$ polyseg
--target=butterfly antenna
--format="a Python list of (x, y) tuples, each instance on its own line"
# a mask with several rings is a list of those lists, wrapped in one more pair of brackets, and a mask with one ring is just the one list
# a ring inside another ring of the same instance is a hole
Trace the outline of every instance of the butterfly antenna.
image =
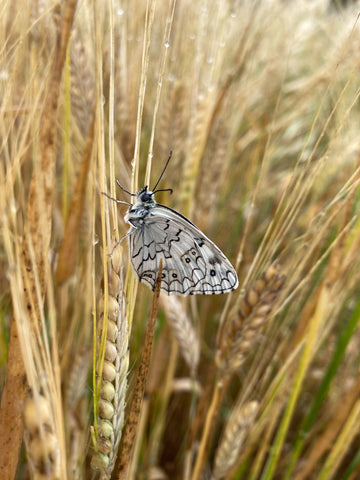
[(164, 192), (170, 192), (171, 195), (173, 193), (173, 189), (169, 188), (167, 189), (162, 189), (154, 190), (153, 193)]
[[(161, 179), (162, 178), (165, 171), (169, 163), (172, 156), (172, 150), (170, 150), (170, 153), (167, 161), (164, 168), (163, 169), (162, 173), (161, 173), (159, 178), (157, 182), (152, 190), (154, 193), (155, 191), (155, 190)], [(159, 189), (158, 191), (160, 191)]]
[(136, 196), (136, 194), (134, 193), (132, 193), (127, 190), (120, 184), (119, 180), (116, 180), (117, 185), (126, 193), (132, 196)]
[(102, 194), (111, 200), (116, 202), (116, 203), (129, 205), (129, 206), (133, 205), (130, 203), (125, 201), (121, 201), (117, 199), (112, 197), (106, 193), (105, 192), (101, 192)]

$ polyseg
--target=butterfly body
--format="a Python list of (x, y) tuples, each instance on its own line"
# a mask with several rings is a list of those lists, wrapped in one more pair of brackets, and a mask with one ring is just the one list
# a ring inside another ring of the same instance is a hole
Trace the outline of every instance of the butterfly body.
[(154, 193), (145, 186), (137, 193), (135, 204), (130, 207), (124, 219), (132, 226), (128, 232), (130, 259), (133, 267), (141, 282), (146, 283), (154, 290), (160, 261), (162, 257), (163, 267), (161, 289), (170, 294), (186, 295), (199, 294), (216, 294), (228, 292), (237, 288), (238, 284), (237, 274), (226, 256), (193, 224), (185, 217), (171, 208), (157, 203), (154, 198)]

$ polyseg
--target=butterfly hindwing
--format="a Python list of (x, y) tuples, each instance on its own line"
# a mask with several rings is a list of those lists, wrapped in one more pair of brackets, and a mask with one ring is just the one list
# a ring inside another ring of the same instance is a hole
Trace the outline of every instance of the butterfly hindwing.
[(161, 288), (169, 294), (175, 294), (186, 295), (199, 293), (208, 294), (224, 293), (235, 289), (238, 284), (237, 275), (231, 264), (225, 256), (199, 229), (184, 217), (168, 207), (157, 204), (150, 211), (141, 224), (131, 230), (129, 237), (131, 262), (141, 282), (146, 283), (154, 290), (160, 261), (162, 257), (163, 265)]

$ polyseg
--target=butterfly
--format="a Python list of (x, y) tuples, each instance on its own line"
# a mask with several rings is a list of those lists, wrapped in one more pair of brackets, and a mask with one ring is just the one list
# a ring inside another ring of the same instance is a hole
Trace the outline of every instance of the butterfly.
[(155, 190), (170, 160), (172, 151), (168, 160), (154, 188), (150, 191), (146, 185), (135, 194), (130, 193), (117, 182), (120, 187), (127, 193), (136, 197), (135, 203), (131, 204), (124, 218), (131, 226), (126, 235), (129, 242), (129, 253), (132, 266), (140, 281), (155, 289), (160, 260), (163, 265), (160, 288), (168, 294), (176, 294), (184, 296), (196, 294), (220, 294), (235, 290), (238, 286), (238, 278), (235, 270), (230, 262), (218, 247), (202, 233), (200, 229), (184, 216), (171, 208), (156, 202), (154, 197), (155, 193), (165, 190)]

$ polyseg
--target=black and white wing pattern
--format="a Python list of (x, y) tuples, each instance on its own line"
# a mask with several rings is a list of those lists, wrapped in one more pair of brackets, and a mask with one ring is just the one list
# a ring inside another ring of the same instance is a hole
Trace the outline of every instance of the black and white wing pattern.
[[(134, 208), (130, 210), (126, 218), (133, 227), (128, 231), (130, 259), (133, 267), (141, 282), (146, 283), (154, 290), (160, 261), (162, 259), (163, 266), (161, 288), (169, 294), (187, 295), (198, 294), (220, 294), (235, 290), (239, 284), (236, 272), (230, 262), (217, 246), (212, 242), (194, 225), (185, 217), (168, 207), (155, 203), (145, 211)], [(142, 208), (145, 203), (140, 203)]]

